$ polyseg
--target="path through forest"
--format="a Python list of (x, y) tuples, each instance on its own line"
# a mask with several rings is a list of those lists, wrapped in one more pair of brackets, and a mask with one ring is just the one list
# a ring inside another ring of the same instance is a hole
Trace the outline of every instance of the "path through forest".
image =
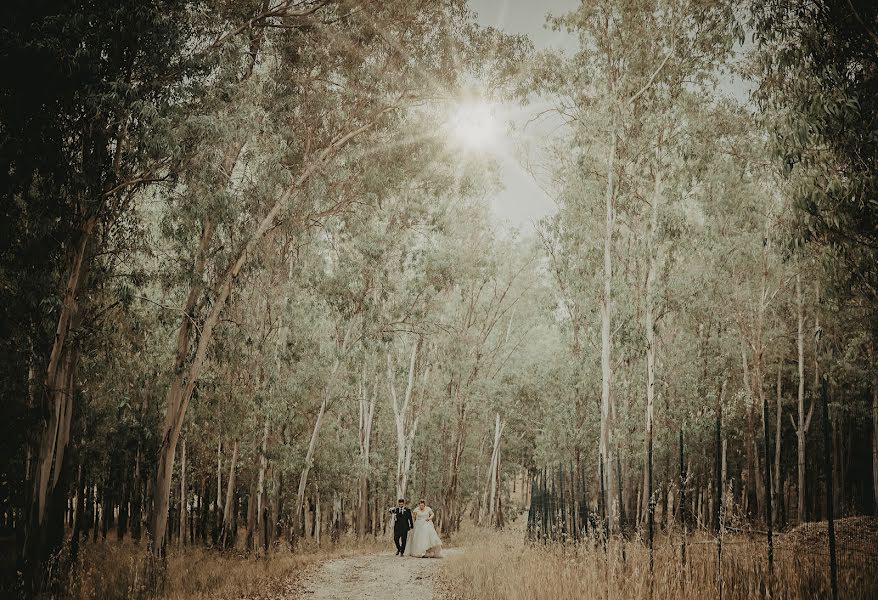
[[(442, 564), (442, 559), (429, 559), (401, 558), (388, 551), (387, 553), (366, 555), (329, 560), (304, 578), (301, 584), (298, 598), (305, 600), (438, 600), (434, 594), (434, 579)], [(446, 557), (461, 553), (462, 549), (454, 548), (443, 551)]]

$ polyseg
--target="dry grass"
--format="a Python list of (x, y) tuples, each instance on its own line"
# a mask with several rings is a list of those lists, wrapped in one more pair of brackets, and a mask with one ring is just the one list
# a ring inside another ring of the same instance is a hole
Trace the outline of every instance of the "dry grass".
[[(625, 600), (700, 598), (719, 598), (715, 544), (704, 538), (692, 537), (687, 547), (687, 563), (685, 569), (681, 565), (679, 538), (664, 538), (656, 542), (655, 571), (651, 597), (647, 550), (641, 543), (626, 543), (623, 548), (618, 542), (610, 543), (606, 553), (601, 545), (583, 544), (577, 547), (548, 546), (524, 544), (522, 531), (514, 530), (503, 533), (484, 533), (482, 543), (467, 550), (464, 556), (450, 558), (445, 564), (441, 584), (447, 596), (456, 600), (556, 600), (590, 598)], [(722, 578), (723, 598), (728, 600), (765, 598), (806, 599), (829, 597), (829, 581), (826, 555), (809, 548), (781, 545), (776, 554), (773, 578), (768, 576), (764, 541), (739, 537), (728, 539), (724, 548)], [(848, 599), (878, 598), (878, 578), (869, 555), (862, 555), (858, 566), (850, 562), (839, 572), (840, 597)], [(766, 586), (769, 579), (772, 594), (768, 596)]]
[(62, 586), (65, 590), (64, 597), (76, 600), (110, 600), (136, 598), (154, 598), (168, 600), (230, 598), (263, 599), (292, 597), (298, 578), (316, 563), (329, 559), (387, 550), (389, 540), (369, 538), (361, 543), (351, 538), (343, 538), (337, 545), (324, 544), (320, 549), (310, 544), (303, 544), (294, 552), (284, 548), (277, 549), (268, 557), (257, 557), (238, 552), (223, 552), (199, 546), (172, 550), (168, 558), (166, 575), (157, 594), (147, 578), (149, 564), (144, 546), (128, 542), (88, 544), (84, 547), (81, 562), (72, 579)]

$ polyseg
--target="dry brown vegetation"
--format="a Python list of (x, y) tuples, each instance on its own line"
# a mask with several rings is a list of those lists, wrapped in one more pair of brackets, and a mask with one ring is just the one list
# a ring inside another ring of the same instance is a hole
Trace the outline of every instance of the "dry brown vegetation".
[[(582, 544), (578, 546), (523, 544), (519, 531), (487, 534), (480, 544), (467, 550), (465, 555), (451, 558), (445, 563), (441, 583), (449, 598), (456, 600), (554, 600), (594, 598), (645, 600), (651, 597), (647, 548), (638, 542), (610, 542), (606, 553), (600, 544)], [(727, 600), (766, 598), (766, 583), (771, 580), (771, 597), (791, 599), (830, 597), (828, 563), (824, 546), (813, 547), (790, 540), (778, 543), (773, 577), (769, 578), (764, 540), (738, 536), (727, 536), (723, 550), (722, 573), (723, 598)], [(654, 600), (688, 598), (718, 598), (717, 547), (709, 538), (697, 534), (689, 538), (686, 548), (686, 567), (681, 567), (680, 536), (663, 537), (656, 542), (653, 594)], [(840, 565), (839, 577), (840, 596), (847, 599), (878, 598), (878, 575), (870, 568), (874, 560), (869, 553), (852, 554)]]
[(170, 553), (166, 577), (157, 595), (150, 591), (147, 581), (147, 555), (142, 545), (126, 542), (112, 542), (89, 544), (84, 548), (80, 568), (74, 569), (75, 575), (64, 586), (64, 596), (77, 600), (109, 600), (135, 598), (157, 598), (163, 600), (230, 598), (262, 599), (287, 597), (292, 595), (300, 576), (310, 567), (321, 561), (387, 549), (387, 540), (371, 538), (359, 542), (352, 538), (343, 538), (338, 544), (319, 547), (309, 543), (302, 544), (295, 552), (279, 547), (267, 558), (239, 552), (223, 552), (199, 546), (187, 547)]

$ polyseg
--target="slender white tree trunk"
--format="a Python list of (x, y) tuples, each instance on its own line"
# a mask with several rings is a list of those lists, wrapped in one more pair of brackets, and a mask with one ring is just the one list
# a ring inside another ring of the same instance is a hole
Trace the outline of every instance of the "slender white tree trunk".
[(268, 415), (266, 414), (264, 423), (259, 462), (259, 468), (257, 480), (256, 509), (256, 525), (261, 548), (266, 548), (268, 541), (265, 526), (263, 512), (263, 507), (265, 504), (265, 475), (267, 467), (267, 443), (269, 431), (269, 424)]
[(295, 535), (298, 535), (301, 527), (301, 519), (304, 508), (304, 499), (309, 475), (317, 445), (318, 438), (324, 416), (334, 391), (343, 356), (347, 349), (356, 320), (352, 317), (347, 326), (344, 336), (339, 345), (334, 363), (324, 388), (321, 402), (312, 432), (305, 458), (304, 465), (300, 477), (297, 493), (294, 523)]
[(655, 304), (656, 275), (659, 261), (657, 242), (658, 218), (663, 189), (660, 148), (656, 148), (656, 169), (650, 219), (650, 227), (647, 239), (648, 267), (646, 283), (644, 324), (646, 341), (646, 364), (647, 368), (646, 389), (645, 438), (646, 448), (643, 503), (644, 513), (649, 510), (653, 488), (652, 474), (655, 377), (656, 353)]
[(806, 416), (804, 399), (805, 395), (805, 364), (804, 341), (804, 296), (802, 291), (800, 274), (796, 274), (797, 319), (798, 380), (797, 406), (798, 410), (798, 424), (795, 428), (797, 439), (797, 514), (799, 522), (804, 522), (807, 518), (805, 506), (806, 490), (806, 435), (809, 429), (815, 403), (811, 402), (811, 406)]
[(614, 530), (613, 508), (615, 504), (612, 493), (612, 467), (610, 425), (612, 382), (613, 371), (611, 362), (612, 346), (611, 334), (612, 270), (612, 245), (615, 226), (615, 182), (614, 178), (616, 145), (616, 132), (613, 127), (610, 136), (610, 144), (607, 160), (607, 184), (605, 198), (605, 221), (603, 267), (603, 291), (601, 305), (601, 368), (602, 376), (600, 418), (599, 460), (603, 474), (602, 484), (608, 531), (611, 534)]
[(495, 422), (493, 446), (489, 473), (489, 491), (487, 507), (489, 524), (494, 525), (497, 523), (497, 511), (498, 489), (499, 483), (498, 479), (499, 475), (498, 468), (499, 464), (500, 444), (502, 433), (505, 426), (498, 412), (495, 417)]
[(405, 498), (407, 489), (409, 472), (411, 467), (412, 449), (418, 425), (418, 416), (415, 412), (412, 401), (418, 349), (421, 341), (417, 340), (412, 346), (405, 393), (401, 404), (396, 391), (395, 378), (395, 364), (390, 352), (387, 356), (387, 379), (395, 421), (397, 437), (397, 455), (396, 488), (398, 498)]
[[(280, 217), (302, 190), (306, 182), (333, 156), (357, 137), (373, 128), (383, 114), (396, 110), (394, 105), (377, 112), (370, 121), (336, 137), (305, 166), (298, 177), (287, 186), (275, 199), (225, 270), (220, 275), (213, 289), (214, 297), (200, 330), (195, 336), (195, 351), (190, 355), (190, 315), (200, 294), (200, 286), (194, 285), (190, 288), (178, 333), (178, 345), (171, 384), (166, 397), (166, 410), (153, 492), (153, 543), (150, 549), (154, 556), (162, 556), (161, 544), (167, 525), (170, 485), (178, 438), (193, 391), (199, 378), (212, 342), (214, 329), (218, 323), (241, 271), (246, 263), (259, 253), (258, 246), (269, 232), (274, 229)], [(206, 223), (195, 261), (197, 273), (202, 273), (211, 236), (206, 234), (208, 228)]]
[(358, 397), (359, 417), (359, 441), (360, 457), (364, 473), (360, 477), (358, 483), (358, 516), (357, 529), (358, 537), (364, 537), (366, 533), (369, 507), (368, 480), (367, 474), (370, 467), (371, 434), (377, 394), (369, 394), (367, 376), (367, 362), (364, 356), (360, 387), (360, 393)]

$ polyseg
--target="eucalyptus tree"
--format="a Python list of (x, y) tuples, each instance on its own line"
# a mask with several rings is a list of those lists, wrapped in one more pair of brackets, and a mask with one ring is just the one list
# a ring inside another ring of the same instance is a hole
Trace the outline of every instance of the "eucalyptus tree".
[[(173, 226), (185, 241), (197, 236), (192, 262), (194, 277), (184, 300), (173, 374), (166, 401), (166, 415), (154, 490), (152, 552), (160, 555), (166, 526), (168, 498), (177, 439), (217, 324), (241, 272), (261, 251), (265, 238), (280, 226), (300, 228), (343, 211), (358, 199), (345, 192), (345, 185), (361, 176), (369, 161), (358, 157), (354, 149), (385, 145), (400, 120), (398, 109), (436, 84), (430, 78), (435, 53), (425, 54), (429, 45), (410, 41), (451, 34), (443, 28), (443, 14), (458, 3), (435, 5), (427, 13), (401, 1), (358, 11), (324, 3), (305, 14), (272, 14), (259, 18), (280, 26), (257, 36), (229, 36), (222, 42), (247, 52), (243, 65), (231, 62), (226, 80), (232, 82), (233, 104), (191, 121), (192, 144), (198, 144), (207, 123), (225, 134), (218, 144), (213, 140), (191, 166), (192, 181), (186, 180), (180, 204), (173, 202), (179, 222)], [(189, 316), (198, 308), (200, 328), (193, 332)], [(217, 191), (200, 202), (194, 201), (205, 188)], [(215, 175), (218, 164), (225, 182), (218, 189)], [(226, 97), (226, 86), (218, 86), (217, 96)], [(270, 52), (261, 63), (257, 51)], [(405, 144), (402, 132), (395, 138)]]
[[(771, 119), (776, 168), (787, 177), (787, 192), (795, 208), (795, 233), (797, 240), (818, 247), (816, 253), (830, 265), (825, 291), (861, 313), (863, 330), (875, 347), (878, 279), (876, 275), (875, 237), (876, 209), (869, 199), (876, 195), (876, 147), (874, 141), (876, 126), (876, 6), (869, 2), (822, 0), (802, 5), (784, 0), (750, 4), (750, 12), (756, 45), (751, 53), (753, 74), (758, 86), (754, 95), (766, 119)], [(810, 423), (804, 404), (804, 390), (800, 390), (797, 432), (799, 440), (799, 519), (805, 516), (804, 438)], [(878, 438), (878, 385), (872, 380), (873, 440)], [(878, 469), (873, 474), (874, 497), (878, 498)], [(799, 380), (804, 387), (804, 369), (800, 366)]]
[[(23, 553), (32, 589), (38, 580), (41, 563), (58, 547), (61, 529), (57, 526), (71, 426), (78, 360), (84, 340), (77, 334), (90, 308), (87, 297), (98, 275), (93, 267), (117, 221), (128, 212), (137, 191), (149, 182), (166, 176), (169, 153), (167, 132), (184, 98), (201, 83), (198, 65), (188, 50), (194, 26), (190, 16), (199, 9), (191, 3), (167, 2), (133, 10), (129, 6), (103, 2), (39, 3), (17, 3), (10, 10), (8, 27), (4, 27), (0, 44), (4, 69), (16, 84), (5, 88), (0, 109), (3, 132), (3, 178), (5, 239), (16, 244), (3, 250), (11, 275), (24, 266), (46, 275), (36, 279), (14, 278), (14, 295), (26, 293), (39, 302), (54, 305), (48, 312), (24, 310), (21, 314), (31, 326), (22, 331), (21, 355), (34, 371), (33, 395), (41, 424), (33, 471), (25, 477), (32, 490)], [(43, 248), (29, 259), (17, 254), (31, 247)], [(44, 74), (35, 82), (32, 74), (37, 72)], [(45, 322), (54, 323), (49, 334)]]
[[(600, 283), (601, 424), (599, 437), (598, 468), (602, 499), (610, 529), (616, 529), (615, 498), (621, 494), (611, 476), (613, 465), (612, 422), (616, 409), (614, 402), (614, 314), (619, 308), (614, 300), (614, 259), (619, 232), (617, 221), (620, 210), (636, 213), (638, 198), (648, 197), (654, 213), (649, 222), (658, 225), (669, 141), (674, 139), (668, 130), (687, 82), (702, 83), (729, 50), (733, 32), (731, 7), (725, 2), (698, 3), (684, 2), (583, 2), (575, 12), (551, 19), (553, 27), (567, 29), (578, 35), (581, 46), (571, 58), (551, 57), (536, 77), (536, 86), (556, 101), (556, 110), (572, 127), (570, 144), (576, 149), (573, 163), (581, 172), (579, 193), (586, 197), (576, 204), (595, 205), (600, 196), (603, 220)], [(654, 290), (658, 256), (655, 241), (647, 232), (648, 258), (645, 326), (648, 354), (654, 351)], [(635, 174), (647, 164), (653, 172), (651, 191), (644, 192)], [(654, 358), (648, 358), (647, 404), (651, 405), (654, 383)], [(567, 231), (583, 226), (587, 219), (575, 214), (576, 222), (566, 227)], [(647, 440), (652, 436), (652, 408), (647, 408)], [(644, 161), (642, 156), (651, 156), (654, 160)]]

